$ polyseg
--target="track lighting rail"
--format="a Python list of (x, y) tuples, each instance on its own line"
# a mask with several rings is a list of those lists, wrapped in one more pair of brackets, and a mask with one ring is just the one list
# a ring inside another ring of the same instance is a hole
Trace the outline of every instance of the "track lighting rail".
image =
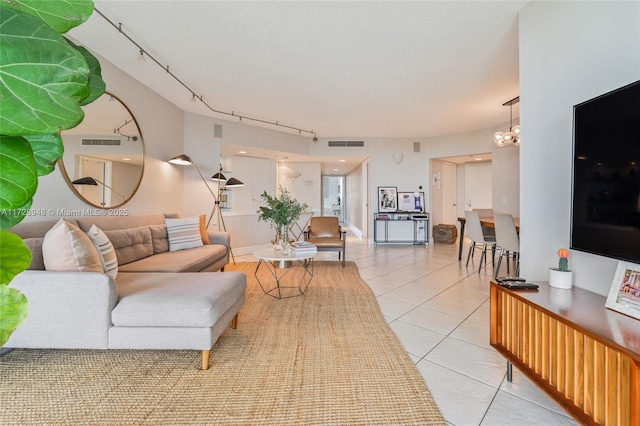
[(309, 130), (293, 126), (283, 124), (277, 121), (269, 121), (235, 113), (234, 111), (222, 111), (214, 108), (205, 101), (202, 95), (199, 95), (171, 71), (169, 65), (164, 65), (153, 56), (149, 54), (146, 50), (122, 29), (122, 23), (117, 24), (110, 20), (106, 15), (96, 8), (93, 9), (98, 14), (128, 40), (139, 49), (141, 55), (148, 57), (188, 91), (191, 93), (193, 98), (199, 100), (206, 108), (215, 113), (238, 118), (241, 121), (246, 120), (264, 124), (271, 125), (297, 131), (300, 134), (305, 133), (316, 136), (315, 130)]

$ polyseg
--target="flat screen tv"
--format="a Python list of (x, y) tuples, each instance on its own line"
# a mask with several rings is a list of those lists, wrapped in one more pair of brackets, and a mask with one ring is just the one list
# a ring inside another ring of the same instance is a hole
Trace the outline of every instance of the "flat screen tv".
[(573, 161), (571, 249), (640, 264), (640, 80), (574, 106), (573, 125)]

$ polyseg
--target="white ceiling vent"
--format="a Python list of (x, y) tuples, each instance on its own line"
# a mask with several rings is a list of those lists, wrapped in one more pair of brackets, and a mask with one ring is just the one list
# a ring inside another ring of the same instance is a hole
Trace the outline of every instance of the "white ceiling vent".
[(121, 146), (121, 142), (122, 143), (120, 139), (82, 139), (82, 145), (85, 146)]
[(328, 141), (328, 147), (364, 147), (364, 141)]

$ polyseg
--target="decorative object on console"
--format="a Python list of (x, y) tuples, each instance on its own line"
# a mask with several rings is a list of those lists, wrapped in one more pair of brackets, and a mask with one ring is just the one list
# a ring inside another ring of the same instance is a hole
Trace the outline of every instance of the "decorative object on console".
[(378, 187), (378, 212), (395, 212), (397, 209), (397, 187), (384, 186), (386, 187)]
[(398, 210), (408, 212), (424, 212), (424, 192), (398, 192)]
[(558, 250), (559, 261), (558, 268), (549, 268), (549, 285), (556, 288), (565, 289), (570, 289), (572, 286), (572, 271), (568, 269), (568, 261), (569, 251), (563, 248)]
[(617, 268), (606, 302), (606, 307), (632, 317), (636, 319), (640, 319), (640, 265), (623, 261), (619, 261)]
[(510, 106), (510, 128), (508, 132), (496, 132), (493, 137), (495, 142), (498, 147), (502, 147), (512, 145), (519, 146), (521, 138), (520, 135), (520, 125), (513, 126), (513, 113), (512, 111), (513, 105), (519, 102), (519, 96), (513, 99), (504, 103), (503, 106)]
[(290, 243), (288, 233), (290, 226), (297, 221), (304, 210), (308, 208), (307, 204), (298, 202), (295, 198), (292, 198), (290, 193), (285, 187), (279, 186), (280, 197), (274, 197), (263, 191), (261, 197), (267, 205), (259, 208), (258, 212), (258, 220), (270, 222), (276, 227), (276, 238), (275, 240), (276, 246), (282, 249), (284, 254), (290, 253)]

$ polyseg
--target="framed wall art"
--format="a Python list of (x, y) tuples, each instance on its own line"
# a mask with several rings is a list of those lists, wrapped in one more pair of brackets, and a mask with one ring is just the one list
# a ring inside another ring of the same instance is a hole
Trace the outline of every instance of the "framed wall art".
[(397, 187), (383, 186), (385, 187), (378, 187), (378, 212), (394, 212), (398, 209), (397, 204)]
[(398, 192), (398, 210), (402, 211), (411, 212), (423, 212), (425, 207), (424, 204), (424, 192)]
[(623, 261), (619, 261), (617, 268), (616, 273), (607, 298), (606, 307), (632, 317), (636, 319), (640, 319), (640, 265)]

